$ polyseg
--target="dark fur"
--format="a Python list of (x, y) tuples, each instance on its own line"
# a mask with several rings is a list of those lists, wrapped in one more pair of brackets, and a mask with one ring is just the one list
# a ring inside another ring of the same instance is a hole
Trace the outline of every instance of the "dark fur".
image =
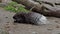
[(37, 19), (40, 19), (42, 15), (38, 13), (32, 12), (27, 12), (29, 13), (23, 12), (18, 12), (20, 13), (16, 13), (13, 17), (13, 18), (15, 21), (15, 22), (28, 24), (39, 24), (41, 22)]
[(13, 16), (13, 18), (15, 21), (13, 22), (25, 23), (26, 22), (25, 19), (24, 15), (27, 13), (20, 12), (16, 14)]

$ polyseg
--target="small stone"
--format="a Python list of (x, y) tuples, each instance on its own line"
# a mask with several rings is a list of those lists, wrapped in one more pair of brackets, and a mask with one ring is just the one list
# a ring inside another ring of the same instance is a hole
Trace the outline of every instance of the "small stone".
[(17, 23), (13, 23), (13, 25), (17, 25)]
[(32, 34), (38, 34), (36, 32), (32, 32)]
[(10, 28), (10, 26), (8, 25), (6, 25), (5, 28)]
[(4, 17), (7, 18), (9, 17)]
[(58, 26), (57, 24), (56, 28), (60, 28), (59, 24)]
[(47, 30), (54, 30), (52, 28), (48, 28)]
[(10, 22), (5, 22), (8, 23)]
[(10, 24), (5, 24), (8, 25)]
[(58, 23), (58, 21), (54, 21), (57, 23)]

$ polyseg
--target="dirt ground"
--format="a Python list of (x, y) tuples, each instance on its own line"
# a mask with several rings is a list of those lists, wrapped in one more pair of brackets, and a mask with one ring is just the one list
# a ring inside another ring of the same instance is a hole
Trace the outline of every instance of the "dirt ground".
[(6, 30), (6, 31), (10, 33), (8, 34), (60, 34), (60, 18), (52, 17), (47, 17), (51, 24), (43, 25), (39, 26), (27, 24), (14, 23), (13, 20), (14, 22), (13, 18), (12, 18), (15, 13), (3, 10), (4, 9), (0, 9), (0, 29)]

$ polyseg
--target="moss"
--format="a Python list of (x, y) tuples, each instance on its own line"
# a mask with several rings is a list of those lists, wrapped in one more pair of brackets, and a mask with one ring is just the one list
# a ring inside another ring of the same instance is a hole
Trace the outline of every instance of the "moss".
[(28, 12), (30, 11), (24, 8), (26, 7), (22, 5), (15, 2), (11, 2), (7, 4), (9, 5), (7, 6), (5, 6), (4, 9), (12, 12), (20, 12), (20, 11), (24, 12)]

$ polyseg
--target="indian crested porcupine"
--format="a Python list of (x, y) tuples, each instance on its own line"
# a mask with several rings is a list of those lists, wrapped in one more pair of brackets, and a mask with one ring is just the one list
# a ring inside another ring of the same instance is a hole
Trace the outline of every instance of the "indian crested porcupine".
[(14, 22), (22, 23), (33, 24), (37, 25), (46, 24), (48, 23), (47, 18), (41, 14), (34, 12), (27, 12), (29, 13), (23, 12), (20, 12), (16, 13), (13, 17), (13, 18), (15, 21)]

